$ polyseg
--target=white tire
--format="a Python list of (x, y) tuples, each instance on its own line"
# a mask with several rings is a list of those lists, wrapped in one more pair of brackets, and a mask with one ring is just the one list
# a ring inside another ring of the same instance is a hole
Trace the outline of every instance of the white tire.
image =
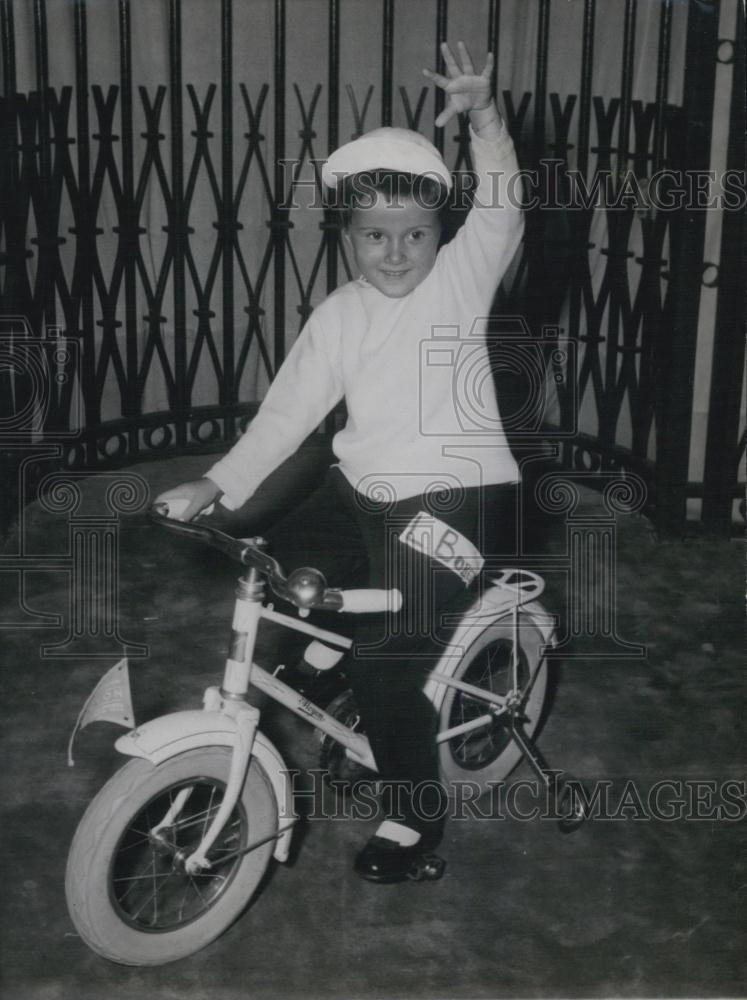
[[(493, 722), (439, 744), (439, 767), (441, 779), (451, 796), (456, 795), (454, 783), (478, 783), (482, 794), (493, 784), (505, 780), (523, 756), (499, 718)], [(487, 626), (466, 649), (452, 673), (453, 678), (501, 695), (508, 691), (512, 675), (511, 671), (514, 643), (514, 631), (511, 617)], [(524, 732), (530, 737), (534, 735), (539, 724), (547, 694), (547, 662), (544, 656), (546, 639), (528, 616), (520, 614), (518, 667), (519, 673), (519, 689), (524, 692), (521, 706)], [(439, 693), (433, 701), (439, 714), (439, 731), (446, 730), (487, 713), (486, 703), (473, 699), (454, 688), (439, 687)]]
[[(211, 747), (189, 751), (155, 766), (142, 758), (129, 761), (104, 785), (89, 806), (78, 827), (69, 853), (65, 885), (69, 914), (82, 939), (97, 953), (112, 961), (129, 965), (160, 965), (191, 955), (218, 937), (244, 909), (262, 879), (275, 844), (272, 838), (253, 850), (220, 864), (220, 858), (276, 834), (278, 822), (276, 804), (269, 779), (260, 764), (252, 758), (240, 799), (213, 848), (207, 853), (214, 866), (199, 875), (189, 875), (174, 856), (176, 847), (184, 858), (195, 849), (221, 800), (229, 772), (231, 748)], [(192, 788), (177, 821), (166, 832), (161, 844), (147, 833), (161, 821), (179, 789)]]

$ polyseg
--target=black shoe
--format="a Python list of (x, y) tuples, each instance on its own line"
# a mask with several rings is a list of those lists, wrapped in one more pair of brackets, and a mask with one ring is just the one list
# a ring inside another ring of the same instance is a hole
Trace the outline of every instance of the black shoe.
[(425, 850), (421, 842), (411, 846), (403, 846), (386, 838), (373, 836), (355, 858), (354, 871), (361, 877), (371, 882), (392, 884), (408, 880), (435, 880), (441, 877), (445, 865), (441, 859)]

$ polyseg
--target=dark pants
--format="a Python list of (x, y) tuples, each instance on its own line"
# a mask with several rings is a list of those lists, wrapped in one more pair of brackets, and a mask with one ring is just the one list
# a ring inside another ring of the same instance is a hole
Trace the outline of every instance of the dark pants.
[(337, 622), (319, 622), (342, 632), (350, 620), (354, 629), (354, 646), (346, 664), (364, 729), (369, 739), (382, 783), (385, 815), (419, 831), (426, 845), (435, 846), (441, 835), (447, 799), (438, 781), (435, 712), (421, 689), (451, 631), (442, 619), (468, 605), (475, 595), (475, 584), (468, 586), (456, 572), (398, 539), (415, 516), (424, 511), (468, 539), (483, 555), (496, 552), (496, 529), (513, 534), (515, 486), (440, 491), (395, 502), (373, 502), (354, 490), (337, 467), (330, 470), (319, 489), (266, 533), (271, 552), (287, 572), (302, 565), (322, 570), (329, 586), (346, 588), (367, 587), (400, 589), (404, 600), (399, 614), (336, 615)]

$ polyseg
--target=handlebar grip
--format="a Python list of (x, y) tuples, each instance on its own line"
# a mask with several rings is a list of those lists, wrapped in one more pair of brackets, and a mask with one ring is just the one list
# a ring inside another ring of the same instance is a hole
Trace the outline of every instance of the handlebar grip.
[(403, 601), (402, 594), (397, 588), (392, 589), (361, 589), (341, 591), (342, 604), (341, 611), (351, 613), (376, 613), (388, 611), (397, 612), (401, 609)]

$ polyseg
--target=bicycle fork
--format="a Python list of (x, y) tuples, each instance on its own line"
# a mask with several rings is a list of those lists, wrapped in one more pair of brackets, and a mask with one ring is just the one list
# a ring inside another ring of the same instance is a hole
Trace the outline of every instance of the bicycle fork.
[[(259, 709), (245, 702), (264, 594), (264, 586), (256, 570), (251, 568), (239, 581), (232, 625), (231, 642), (221, 688), (209, 687), (204, 694), (204, 708), (209, 711), (220, 711), (235, 721), (235, 737), (228, 780), (222, 801), (196, 849), (183, 861), (186, 870), (190, 875), (211, 867), (207, 854), (224, 827), (239, 800), (249, 764), (260, 715)], [(152, 838), (158, 839), (162, 832), (176, 822), (192, 791), (192, 785), (180, 790), (163, 819), (149, 831)], [(279, 830), (277, 837), (285, 831)]]

